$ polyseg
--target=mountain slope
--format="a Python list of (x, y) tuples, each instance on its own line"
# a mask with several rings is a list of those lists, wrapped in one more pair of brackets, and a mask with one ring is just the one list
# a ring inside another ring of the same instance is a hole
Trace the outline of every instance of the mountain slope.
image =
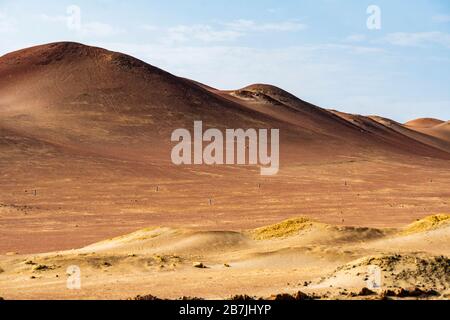
[(405, 126), (411, 129), (436, 138), (444, 141), (450, 144), (450, 121), (445, 122), (445, 121), (434, 119), (418, 119), (406, 123)]
[(140, 157), (149, 161), (166, 161), (171, 146), (170, 133), (177, 128), (192, 128), (194, 120), (203, 120), (205, 127), (230, 128), (283, 128), (281, 139), (285, 145), (282, 158), (295, 160), (295, 148), (301, 148), (304, 158), (348, 153), (359, 154), (374, 152), (414, 153), (426, 156), (447, 157), (448, 155), (435, 148), (410, 139), (399, 148), (397, 134), (380, 127), (367, 130), (326, 110), (303, 101), (279, 88), (266, 85), (255, 85), (234, 91), (220, 91), (187, 79), (180, 78), (126, 55), (75, 43), (65, 42), (33, 47), (8, 54), (0, 58), (0, 125), (17, 131), (29, 136), (63, 146), (90, 151), (109, 157), (129, 159)]
[[(63, 42), (28, 48), (0, 57), (0, 176), (2, 180), (0, 195), (0, 253), (9, 251), (38, 252), (74, 248), (152, 225), (207, 230), (239, 230), (257, 227), (301, 214), (327, 223), (372, 226), (397, 226), (427, 214), (449, 211), (450, 155), (444, 141), (409, 129), (387, 119), (351, 115), (318, 107), (274, 86), (258, 84), (237, 90), (219, 90), (192, 80), (178, 77), (127, 55), (76, 43)], [(195, 120), (202, 120), (205, 128), (280, 128), (280, 170), (276, 176), (262, 177), (258, 166), (177, 166), (171, 163), (171, 134), (174, 129), (185, 128), (192, 131)]]

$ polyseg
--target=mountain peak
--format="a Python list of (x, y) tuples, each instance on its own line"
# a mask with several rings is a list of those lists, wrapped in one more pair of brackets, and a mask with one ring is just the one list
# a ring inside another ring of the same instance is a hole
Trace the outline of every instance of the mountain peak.
[(47, 44), (32, 47), (16, 51), (5, 55), (0, 58), (0, 62), (12, 64), (29, 63), (45, 65), (65, 59), (71, 59), (92, 56), (107, 55), (113, 53), (107, 50), (95, 47), (88, 46), (80, 43), (72, 42), (57, 42), (53, 43)]
[(419, 119), (412, 120), (404, 124), (407, 126), (414, 127), (426, 128), (430, 128), (441, 124), (445, 122), (441, 120), (433, 118), (417, 118)]

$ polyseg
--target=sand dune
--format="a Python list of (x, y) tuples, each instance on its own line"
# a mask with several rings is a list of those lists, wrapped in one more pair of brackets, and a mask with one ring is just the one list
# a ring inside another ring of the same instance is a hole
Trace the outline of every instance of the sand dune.
[(439, 138), (448, 142), (450, 141), (450, 121), (448, 121), (430, 128), (425, 129), (421, 129), (421, 132), (423, 132), (429, 135)]
[[(444, 221), (442, 215), (425, 218), (406, 228), (379, 230), (368, 228), (338, 227), (300, 218), (261, 228), (239, 232), (199, 232), (186, 229), (148, 228), (123, 236), (103, 241), (80, 249), (35, 255), (18, 255), (0, 256), (0, 265), (3, 271), (0, 276), (1, 295), (6, 298), (128, 298), (133, 296), (150, 294), (165, 298), (175, 298), (183, 296), (197, 296), (207, 298), (228, 298), (234, 295), (241, 294), (267, 298), (272, 294), (283, 292), (292, 293), (300, 291), (317, 298), (374, 298), (389, 290), (418, 288), (425, 292), (432, 292), (435, 299), (443, 296), (448, 290), (450, 282), (450, 253), (447, 247), (439, 254), (431, 240), (444, 241), (437, 231), (446, 229), (445, 233), (448, 239), (448, 224), (434, 224), (430, 228), (429, 221)], [(66, 278), (65, 269), (70, 265), (78, 265), (82, 271), (82, 290), (76, 292), (64, 289)], [(357, 295), (367, 284), (367, 278), (370, 274), (369, 266), (379, 266), (382, 276), (382, 287), (365, 297)], [(404, 231), (412, 228), (415, 232), (405, 235)], [(423, 246), (414, 246), (414, 241), (419, 241)], [(12, 279), (22, 279), (19, 284)], [(423, 241), (424, 236), (428, 238), (428, 242)], [(200, 262), (205, 268), (198, 268)]]
[(448, 143), (450, 142), (450, 121), (445, 121), (434, 119), (418, 119), (406, 123), (405, 126), (414, 130), (422, 133), (442, 140)]
[[(279, 88), (265, 84), (254, 84), (238, 90), (219, 90), (195, 81), (178, 77), (124, 54), (74, 43), (54, 43), (13, 52), (0, 58), (0, 165), (4, 180), (0, 201), (5, 206), (31, 208), (24, 214), (0, 213), (0, 251), (40, 252), (81, 246), (151, 225), (165, 225), (176, 228), (187, 226), (197, 228), (201, 231), (250, 228), (268, 224), (300, 214), (329, 223), (344, 223), (351, 221), (354, 225), (378, 227), (403, 225), (411, 219), (421, 218), (428, 212), (450, 212), (447, 195), (450, 163), (449, 144), (441, 139), (420, 133), (388, 119), (358, 116), (324, 109), (302, 100)], [(169, 136), (175, 128), (192, 128), (193, 120), (202, 120), (205, 127), (228, 128), (281, 128), (280, 173), (271, 179), (261, 179), (257, 168), (250, 166), (195, 166), (179, 167), (172, 164), (169, 155), (173, 146)], [(18, 232), (22, 234), (20, 239), (13, 235)]]
[(377, 116), (369, 117), (378, 122), (403, 135), (427, 145), (433, 146), (434, 147), (445, 151), (450, 152), (450, 140), (445, 138), (445, 139), (434, 134), (431, 134), (425, 130), (421, 129), (424, 127), (415, 126), (403, 125), (395, 121)]
[[(62, 42), (25, 49), (0, 57), (0, 173), (2, 180), (0, 196), (0, 255), (0, 295), (9, 298), (124, 298), (148, 294), (171, 298), (187, 295), (221, 299), (238, 293), (266, 297), (276, 293), (303, 291), (321, 296), (351, 298), (349, 294), (340, 294), (345, 288), (325, 288), (326, 281), (344, 286), (348, 264), (365, 268), (360, 259), (376, 256), (380, 264), (398, 254), (403, 256), (395, 264), (395, 275), (387, 280), (391, 287), (408, 285), (410, 278), (398, 279), (404, 265), (410, 265), (411, 275), (419, 275), (418, 266), (411, 263), (415, 256), (441, 269), (437, 256), (450, 254), (447, 247), (449, 230), (445, 220), (434, 217), (406, 226), (432, 212), (450, 213), (450, 143), (448, 123), (434, 119), (423, 119), (403, 124), (377, 116), (363, 116), (321, 108), (272, 85), (256, 84), (235, 90), (222, 90), (174, 75), (127, 55), (76, 43)], [(256, 166), (175, 166), (170, 159), (172, 130), (180, 128), (192, 129), (194, 120), (202, 120), (206, 128), (280, 128), (280, 172), (274, 177), (261, 177)], [(82, 291), (70, 291), (65, 288), (66, 268), (70, 265), (81, 266), (84, 284)], [(423, 285), (445, 296), (446, 279), (439, 273), (434, 280)], [(359, 275), (346, 290), (360, 290), (362, 285)], [(436, 281), (445, 281), (439, 288)]]
[[(395, 296), (395, 291), (400, 292), (400, 289), (405, 289), (412, 292), (420, 290), (419, 297), (425, 298), (434, 297), (439, 297), (441, 292), (446, 292), (450, 283), (450, 261), (447, 257), (413, 253), (414, 254), (383, 254), (365, 257), (351, 262), (338, 268), (331, 274), (326, 277), (317, 284), (316, 288), (324, 287), (325, 288), (333, 287), (348, 288), (364, 288), (370, 275), (367, 269), (371, 266), (379, 267), (382, 272), (381, 286), (385, 288), (377, 290), (380, 295), (386, 295), (386, 292), (392, 292), (390, 296)], [(362, 292), (355, 290), (353, 293)], [(374, 290), (372, 294), (377, 294)]]
[(438, 119), (430, 118), (420, 118), (418, 119), (412, 120), (406, 123), (405, 122), (405, 126), (413, 127), (418, 128), (430, 128), (438, 125), (444, 123), (444, 121)]

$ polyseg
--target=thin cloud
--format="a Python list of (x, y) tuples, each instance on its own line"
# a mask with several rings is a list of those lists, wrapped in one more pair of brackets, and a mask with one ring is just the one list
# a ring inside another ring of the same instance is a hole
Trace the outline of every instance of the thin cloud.
[(40, 14), (39, 17), (42, 21), (49, 22), (55, 22), (66, 23), (68, 19), (68, 17), (67, 16), (59, 15), (52, 16), (45, 14)]
[(216, 42), (231, 41), (236, 39), (244, 35), (240, 32), (229, 30), (218, 30), (208, 25), (197, 24), (189, 26), (185, 25), (181, 25), (174, 27), (168, 29), (168, 37), (169, 41), (174, 42), (184, 42), (192, 40), (198, 40), (206, 42)]
[(307, 27), (306, 25), (298, 22), (290, 21), (279, 22), (271, 23), (265, 23), (259, 24), (252, 20), (239, 19), (229, 23), (224, 24), (232, 29), (247, 32), (265, 32), (269, 31), (282, 32), (287, 32), (298, 31), (306, 29)]
[(185, 42), (195, 40), (205, 42), (218, 42), (233, 41), (250, 33), (257, 32), (292, 32), (306, 29), (306, 25), (296, 22), (289, 21), (273, 23), (265, 23), (259, 24), (252, 20), (247, 20), (242, 19), (222, 24), (219, 27), (205, 24), (185, 25), (181, 25), (173, 27), (167, 29), (167, 42)]
[(106, 37), (124, 33), (124, 31), (125, 30), (116, 28), (108, 24), (99, 22), (88, 22), (90, 23), (83, 24), (81, 25), (81, 29), (79, 31), (82, 35), (87, 36), (91, 36)]
[(124, 29), (118, 28), (106, 23), (95, 21), (85, 23), (81, 23), (77, 28), (70, 28), (69, 25), (70, 17), (62, 15), (48, 16), (50, 15), (42, 14), (38, 16), (42, 21), (53, 23), (60, 23), (66, 25), (67, 29), (74, 32), (78, 35), (84, 37), (94, 36), (95, 37), (108, 37), (118, 35), (126, 32)]
[(428, 45), (432, 44), (437, 45), (441, 45), (450, 48), (450, 34), (436, 31), (431, 32), (426, 32), (412, 33), (400, 32), (388, 34), (385, 38), (387, 42), (393, 45), (402, 46), (406, 46), (415, 47)]

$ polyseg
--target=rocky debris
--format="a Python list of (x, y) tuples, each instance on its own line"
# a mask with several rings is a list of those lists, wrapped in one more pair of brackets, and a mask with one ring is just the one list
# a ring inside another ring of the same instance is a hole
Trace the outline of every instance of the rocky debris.
[(149, 295), (145, 295), (143, 296), (139, 295), (133, 298), (129, 299), (130, 300), (148, 301), (157, 301), (162, 299), (157, 298), (157, 297), (150, 294)]
[[(445, 256), (431, 256), (423, 254), (382, 254), (378, 255), (362, 258), (345, 265), (339, 267), (330, 275), (321, 279), (321, 282), (336, 276), (341, 273), (351, 274), (356, 267), (360, 270), (366, 270), (370, 266), (378, 266), (382, 271), (385, 281), (392, 283), (392, 287), (397, 288), (406, 287), (439, 288), (444, 289), (448, 287), (450, 283), (450, 259)], [(363, 280), (368, 280), (368, 274), (365, 272), (359, 272), (354, 275), (366, 277)]]
[(25, 214), (25, 215), (34, 210), (38, 208), (36, 207), (31, 206), (27, 205), (23, 205), (9, 204), (0, 203), (0, 211), (5, 210), (3, 211), (12, 212), (17, 212)]
[[(157, 297), (150, 294), (148, 295), (142, 295), (144, 296), (139, 295), (135, 297), (127, 299), (130, 300), (149, 301), (156, 301), (169, 300), (167, 299), (162, 299)], [(204, 299), (196, 297), (192, 297), (184, 296), (182, 297), (174, 300), (189, 301), (195, 301), (204, 300)]]
[(195, 268), (197, 268), (204, 269), (208, 267), (204, 264), (205, 263), (200, 262), (193, 262), (192, 266)]
[(384, 290), (381, 294), (381, 297), (385, 298), (388, 297), (397, 297), (401, 298), (412, 297), (421, 297), (438, 296), (439, 294), (438, 292), (432, 289), (426, 290), (424, 290), (416, 287), (414, 288), (407, 289), (403, 288), (389, 289)]
[(186, 301), (200, 301), (205, 300), (205, 299), (197, 297), (184, 296), (179, 299), (177, 300)]
[(364, 297), (374, 295), (377, 293), (373, 291), (366, 287), (364, 287), (358, 292), (352, 292), (346, 293), (348, 292), (341, 292), (345, 295), (347, 295), (351, 297)]
[(300, 291), (298, 291), (298, 292), (291, 295), (292, 294), (283, 293), (275, 295), (273, 295), (267, 300), (271, 300), (280, 301), (278, 300), (289, 301), (308, 300), (309, 300), (317, 299), (318, 297), (309, 295)]
[(358, 296), (367, 296), (375, 294), (375, 292), (371, 290), (366, 287), (362, 288), (360, 292), (359, 291)]
[(239, 301), (249, 301), (256, 300), (256, 298), (254, 297), (249, 296), (245, 294), (243, 295), (235, 295), (229, 298), (231, 299), (228, 300)]
[(46, 271), (53, 270), (57, 267), (53, 265), (51, 266), (46, 265), (42, 264), (37, 264), (33, 267), (33, 271)]

